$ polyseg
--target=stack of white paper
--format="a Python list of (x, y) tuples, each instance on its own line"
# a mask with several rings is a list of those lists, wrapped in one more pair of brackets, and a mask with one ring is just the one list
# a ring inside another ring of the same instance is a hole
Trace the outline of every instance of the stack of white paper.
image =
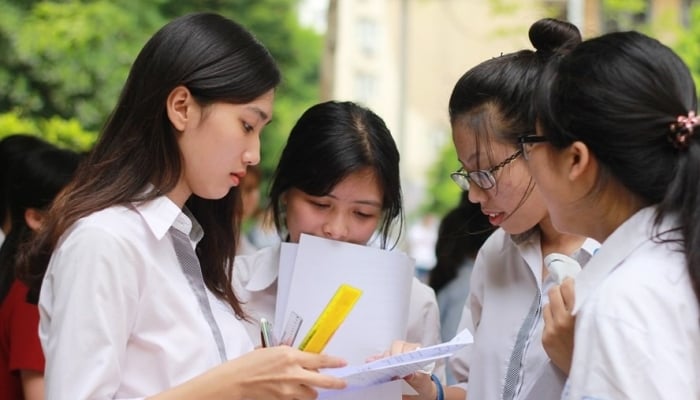
[(414, 261), (402, 251), (390, 251), (342, 242), (334, 241), (307, 235), (302, 235), (298, 244), (282, 244), (278, 288), (278, 298), (274, 328), (276, 337), (280, 338), (291, 311), (298, 314), (303, 320), (299, 333), (293, 345), (297, 347), (340, 285), (347, 284), (362, 290), (362, 295), (322, 352), (344, 358), (351, 364), (362, 364), (370, 357), (381, 353), (390, 348), (392, 341), (405, 338), (414, 267)]

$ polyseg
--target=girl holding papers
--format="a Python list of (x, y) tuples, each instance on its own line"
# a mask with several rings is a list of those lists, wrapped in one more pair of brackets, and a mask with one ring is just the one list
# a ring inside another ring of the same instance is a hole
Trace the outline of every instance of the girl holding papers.
[(561, 253), (574, 256), (582, 265), (588, 260), (597, 244), (583, 237), (560, 233), (554, 228), (544, 201), (524, 162), (527, 156), (518, 140), (519, 136), (535, 132), (535, 120), (530, 111), (531, 100), (539, 78), (549, 58), (581, 40), (576, 26), (555, 20), (545, 19), (534, 23), (528, 35), (537, 51), (525, 50), (492, 58), (467, 71), (459, 80), (453, 90), (449, 103), (454, 144), (462, 167), (451, 176), (468, 195), (469, 200), (480, 205), (492, 225), (499, 227), (483, 245), (477, 256), (471, 278), (469, 294), (462, 319), (474, 335), (474, 342), (466, 353), (459, 353), (450, 360), (460, 366), (452, 371), (463, 382), (443, 389), (426, 374), (415, 374), (407, 380), (421, 395), (415, 399), (433, 400), (441, 396), (447, 399), (518, 399), (539, 400), (560, 399), (570, 362), (571, 348), (546, 352), (542, 344), (542, 334), (547, 311), (548, 290), (557, 284), (544, 265), (544, 257), (551, 253)]
[(56, 200), (23, 264), (32, 271), (31, 290), (39, 289), (40, 335), (46, 358), (46, 395), (48, 400), (107, 399), (314, 399), (318, 388), (343, 388), (345, 381), (316, 372), (320, 368), (340, 367), (344, 362), (333, 357), (307, 353), (287, 347), (255, 350), (239, 319), (244, 315), (230, 284), (230, 260), (234, 257), (236, 232), (233, 215), (237, 205), (238, 186), (248, 166), (259, 163), (259, 135), (272, 116), (274, 94), (281, 76), (268, 50), (240, 25), (217, 14), (199, 13), (179, 17), (159, 30), (146, 44), (137, 57), (112, 115), (85, 162), (79, 167), (74, 180)]
[[(383, 248), (391, 247), (392, 228), (395, 222), (402, 223), (402, 202), (399, 175), (399, 154), (392, 136), (381, 118), (371, 111), (351, 102), (336, 102), (330, 101), (313, 106), (303, 114), (292, 129), (273, 178), (270, 194), (275, 223), (284, 240), (298, 244), (301, 233), (365, 246), (376, 232)], [(245, 306), (245, 310), (257, 321), (261, 316), (273, 321), (277, 299), (280, 249), (278, 245), (260, 250), (256, 254), (236, 257), (234, 269), (234, 289)], [(414, 278), (410, 298), (407, 340), (428, 346), (439, 343), (439, 314), (434, 291)], [(259, 342), (260, 333), (258, 325), (251, 322), (248, 327), (251, 338)]]

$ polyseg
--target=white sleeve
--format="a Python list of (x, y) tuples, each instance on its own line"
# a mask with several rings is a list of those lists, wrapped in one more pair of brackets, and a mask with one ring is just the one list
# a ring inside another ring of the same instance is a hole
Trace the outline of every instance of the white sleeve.
[[(412, 283), (412, 287), (409, 311), (409, 319), (406, 339), (408, 342), (419, 343), (423, 346), (429, 346), (441, 343), (440, 320), (438, 305), (434, 290), (414, 277)], [(443, 383), (446, 379), (445, 364), (444, 360), (440, 360), (436, 363), (433, 371)]]
[(423, 346), (428, 346), (441, 343), (440, 328), (440, 318), (436, 296), (432, 288), (424, 284), (414, 277), (412, 283), (407, 330), (407, 335), (406, 339), (408, 342), (419, 343)]
[[(484, 294), (484, 272), (486, 257), (484, 252), (480, 251), (475, 259), (474, 266), (470, 280), (470, 290), (463, 309), (457, 332), (460, 332), (465, 329), (469, 329), (473, 336), (476, 337), (476, 330), (478, 327), (481, 316), (482, 308), (482, 301)], [(459, 387), (466, 391), (469, 379), (471, 352), (474, 343), (456, 352), (448, 361), (448, 367), (454, 377), (458, 382), (455, 386)]]
[[(576, 338), (572, 366), (563, 399), (599, 398), (644, 400), (649, 399), (697, 399), (699, 395), (697, 349), (700, 342), (697, 338), (697, 319), (688, 323), (689, 319), (683, 312), (690, 309), (680, 301), (673, 302), (674, 295), (652, 287), (652, 282), (645, 288), (633, 282), (626, 287), (617, 286), (613, 289), (603, 290), (601, 297), (588, 299), (590, 303), (577, 315)], [(694, 334), (687, 328), (694, 324)]]
[(46, 359), (46, 394), (48, 400), (113, 399), (119, 387), (124, 354), (138, 306), (140, 258), (133, 248), (104, 229), (95, 227), (85, 228), (79, 227), (68, 235), (53, 254), (43, 285), (40, 297), (40, 332)]

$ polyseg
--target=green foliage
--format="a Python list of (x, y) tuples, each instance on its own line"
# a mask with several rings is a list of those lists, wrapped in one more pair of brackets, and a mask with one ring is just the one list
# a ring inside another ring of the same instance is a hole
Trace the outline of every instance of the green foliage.
[(89, 1), (38, 1), (30, 8), (17, 7), (15, 1), (3, 6), (12, 16), (4, 15), (0, 20), (0, 38), (3, 43), (0, 64), (0, 103), (1, 109), (14, 109), (24, 117), (48, 119), (57, 116), (66, 119), (76, 118), (86, 129), (95, 130), (100, 127), (113, 107), (132, 61), (138, 50), (163, 19), (151, 11), (137, 8), (140, 3), (134, 0), (123, 1), (118, 3), (107, 0)]
[(458, 204), (461, 193), (461, 189), (450, 179), (450, 174), (459, 168), (455, 155), (455, 151), (452, 142), (448, 141), (441, 151), (436, 163), (433, 165), (428, 174), (429, 190), (428, 197), (419, 210), (419, 215), (430, 213), (438, 215), (444, 215)]
[(700, 48), (697, 43), (700, 43), (700, 3), (696, 2), (691, 7), (689, 15), (689, 28), (683, 31), (679, 36), (675, 49), (678, 53), (688, 65), (694, 77), (696, 88), (700, 88)]
[(186, 13), (198, 11), (213, 11), (234, 19), (252, 31), (268, 48), (279, 64), (284, 80), (277, 93), (273, 121), (264, 131), (262, 138), (263, 172), (266, 179), (270, 176), (291, 127), (303, 111), (318, 100), (318, 87), (322, 42), (320, 35), (299, 25), (296, 14), (297, 0), (121, 0), (117, 2), (110, 0), (0, 0), (0, 112), (6, 112), (0, 123), (0, 135), (21, 131), (32, 132), (81, 150), (90, 145), (114, 106), (131, 64), (147, 39), (168, 20)]
[(97, 133), (84, 130), (80, 123), (75, 119), (66, 120), (56, 116), (46, 119), (33, 119), (23, 118), (13, 111), (8, 113), (0, 114), (0, 138), (10, 135), (19, 133), (32, 134), (43, 138), (50, 142), (54, 143), (61, 147), (68, 148), (78, 151), (85, 151), (90, 149)]
[(624, 14), (641, 13), (646, 12), (648, 0), (604, 0), (602, 3), (603, 9), (606, 14), (611, 17), (615, 14)]

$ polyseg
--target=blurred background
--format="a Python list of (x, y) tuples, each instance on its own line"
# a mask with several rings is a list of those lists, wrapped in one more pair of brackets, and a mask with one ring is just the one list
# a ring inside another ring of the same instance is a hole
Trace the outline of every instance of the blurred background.
[(0, 137), (15, 133), (34, 133), (62, 146), (80, 150), (88, 150), (116, 101), (133, 59), (145, 42), (160, 26), (174, 17), (193, 11), (216, 11), (245, 25), (268, 47), (281, 66), (284, 78), (276, 99), (274, 121), (262, 134), (262, 202), (266, 198), (267, 184), (289, 130), (298, 116), (310, 105), (327, 99), (352, 100), (365, 104), (385, 119), (399, 146), (406, 207), (409, 224), (427, 214), (441, 216), (459, 202), (459, 190), (447, 176), (459, 166), (451, 142), (446, 105), (453, 86), (465, 70), (486, 59), (530, 46), (526, 31), (535, 20), (544, 17), (559, 17), (575, 23), (587, 38), (615, 30), (635, 29), (648, 33), (675, 49), (687, 61), (697, 78), (700, 74), (700, 0), (689, 0), (119, 0), (66, 0), (60, 1), (0, 0)]

